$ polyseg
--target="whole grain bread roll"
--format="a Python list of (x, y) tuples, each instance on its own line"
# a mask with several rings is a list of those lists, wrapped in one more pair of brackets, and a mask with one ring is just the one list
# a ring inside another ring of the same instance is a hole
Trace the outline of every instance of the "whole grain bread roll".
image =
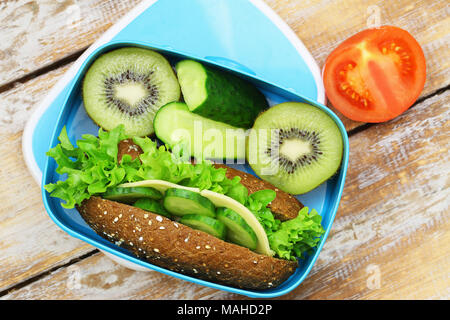
[(246, 289), (257, 290), (272, 288), (278, 286), (293, 274), (298, 265), (297, 261), (289, 261), (258, 254), (246, 248), (219, 239), (204, 232), (196, 230), (159, 215), (131, 206), (93, 196), (89, 199), (84, 201), (77, 208), (84, 220), (101, 236), (131, 251), (138, 257), (158, 266), (180, 273), (209, 281)]

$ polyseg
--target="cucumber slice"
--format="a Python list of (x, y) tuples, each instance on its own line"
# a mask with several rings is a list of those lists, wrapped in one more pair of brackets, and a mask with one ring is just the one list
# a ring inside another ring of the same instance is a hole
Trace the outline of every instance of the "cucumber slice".
[(217, 209), (217, 219), (225, 224), (227, 228), (227, 239), (231, 242), (246, 247), (251, 250), (256, 250), (258, 243), (258, 239), (255, 232), (253, 230), (245, 221), (239, 214), (230, 209), (221, 207)]
[(171, 218), (171, 214), (166, 210), (160, 202), (153, 199), (147, 198), (140, 198), (132, 205), (139, 208), (153, 213), (162, 215), (168, 218)]
[(154, 120), (154, 130), (158, 138), (167, 145), (172, 148), (180, 142), (185, 144), (190, 152), (189, 156), (193, 156), (198, 159), (241, 159), (245, 158), (246, 135), (244, 130), (224, 123), (211, 120), (190, 112), (186, 104), (179, 102), (175, 102), (164, 105), (157, 113)]
[(214, 218), (207, 216), (195, 214), (189, 214), (183, 216), (179, 221), (179, 222), (192, 228), (198, 230), (205, 232), (218, 238), (223, 240), (225, 239), (227, 230), (225, 224)]
[(126, 203), (132, 203), (140, 198), (149, 198), (153, 199), (158, 200), (162, 198), (162, 194), (157, 190), (151, 187), (134, 187), (130, 188), (124, 187), (114, 187), (113, 188), (109, 188), (106, 192), (102, 194), (102, 197), (106, 199)]
[(189, 214), (196, 214), (208, 216), (213, 217), (215, 216), (215, 207), (212, 202), (208, 199), (195, 192), (188, 190), (182, 189), (172, 188), (167, 190), (163, 202), (164, 208), (174, 215), (181, 216)]
[(259, 113), (268, 108), (267, 100), (259, 90), (249, 82), (242, 79), (230, 73), (208, 67), (198, 62), (190, 60), (184, 60), (176, 63), (176, 70), (182, 93), (185, 101), (191, 111), (204, 117), (217, 121), (223, 122), (239, 128), (251, 128), (254, 122)]
[(276, 253), (270, 248), (268, 237), (263, 227), (254, 214), (247, 208), (242, 204), (234, 199), (219, 193), (213, 192), (209, 190), (201, 190), (200, 193), (203, 196), (211, 200), (216, 207), (223, 207), (228, 208), (234, 211), (240, 215), (256, 234), (258, 240), (258, 244), (255, 252), (263, 254), (268, 256), (272, 256)]

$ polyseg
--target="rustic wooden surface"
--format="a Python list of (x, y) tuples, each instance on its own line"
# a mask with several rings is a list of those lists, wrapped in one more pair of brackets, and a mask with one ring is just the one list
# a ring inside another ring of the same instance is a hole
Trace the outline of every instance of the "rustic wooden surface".
[[(449, 84), (449, 58), (450, 20), (447, 1), (331, 1), (265, 0), (268, 4), (291, 26), (321, 66), (332, 49), (342, 40), (374, 23), (377, 13), (381, 24), (392, 24), (410, 31), (423, 47), (427, 61), (427, 80), (424, 91), (416, 104), (403, 115), (387, 123), (374, 125), (365, 125), (341, 117), (350, 135), (350, 164), (342, 200), (331, 232), (319, 258), (307, 279), (297, 288), (279, 299), (450, 299), (450, 226), (449, 219), (450, 179), (449, 150), (450, 145)], [(244, 297), (192, 284), (153, 272), (135, 272), (118, 265), (91, 246), (67, 235), (50, 220), (43, 207), (39, 188), (29, 174), (22, 157), (21, 138), (24, 124), (40, 101), (82, 52), (109, 27), (140, 1), (77, 0), (41, 1), (18, 0), (0, 2), (0, 180), (0, 193), (2, 200), (0, 208), (0, 299), (235, 299)]]

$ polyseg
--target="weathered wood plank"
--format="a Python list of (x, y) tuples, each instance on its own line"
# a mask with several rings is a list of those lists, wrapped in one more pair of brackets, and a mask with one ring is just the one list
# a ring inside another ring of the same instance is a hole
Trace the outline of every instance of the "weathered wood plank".
[(34, 276), (92, 250), (92, 247), (69, 236), (61, 230), (50, 220), (43, 207), (40, 189), (28, 171), (24, 163), (21, 145), (21, 139), (24, 123), (33, 110), (37, 103), (61, 75), (70, 67), (66, 66), (24, 84), (18, 84), (12, 89), (0, 94), (0, 150), (0, 193), (2, 200), (0, 212), (0, 291)]
[[(352, 136), (350, 140), (351, 155), (347, 181), (340, 207), (330, 235), (316, 264), (308, 278), (296, 289), (281, 299), (450, 299), (448, 272), (450, 265), (448, 246), (450, 238), (449, 208), (450, 184), (448, 179), (450, 168), (448, 159), (450, 143), (449, 134), (450, 92), (446, 91), (422, 102), (394, 121), (370, 128)], [(74, 264), (68, 268), (62, 268), (25, 287), (9, 293), (2, 299), (37, 299), (41, 298), (106, 299), (215, 299), (244, 298), (239, 296), (191, 284), (152, 272), (148, 273), (134, 272), (118, 266), (99, 253)]]
[(64, 0), (59, 1), (49, 0), (37, 1), (20, 0), (16, 1), (7, 1), (0, 3), (0, 86), (23, 76), (81, 50), (87, 47), (97, 39), (113, 24), (121, 17), (128, 12), (140, 2), (139, 0), (123, 1), (99, 0), (92, 1)]
[(0, 158), (2, 183), (0, 187), (0, 193), (2, 197), (2, 203), (0, 213), (0, 290), (32, 277), (55, 266), (70, 261), (74, 256), (78, 256), (92, 250), (92, 247), (68, 235), (57, 227), (48, 217), (43, 206), (39, 188), (26, 169), (22, 159), (21, 144), (21, 133), (10, 135), (4, 140), (3, 136), (0, 141)]
[[(27, 121), (38, 105), (40, 101), (44, 99), (47, 94), (53, 86), (63, 75), (69, 68), (73, 64), (68, 64), (24, 83), (16, 82), (11, 89), (0, 93), (0, 103), (2, 107), (0, 109), (0, 133), (2, 136), (6, 134), (14, 134), (22, 132)], [(16, 163), (22, 167), (23, 161)]]

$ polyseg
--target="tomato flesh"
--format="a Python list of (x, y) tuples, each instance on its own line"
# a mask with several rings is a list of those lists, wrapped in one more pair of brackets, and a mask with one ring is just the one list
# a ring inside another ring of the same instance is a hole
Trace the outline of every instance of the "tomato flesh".
[(422, 49), (415, 39), (406, 31), (396, 27), (385, 26), (379, 28), (369, 29), (361, 32), (344, 41), (330, 54), (326, 61), (323, 76), (326, 93), (332, 105), (347, 117), (355, 121), (372, 122), (381, 122), (389, 120), (404, 112), (416, 101), (424, 86), (426, 69), (425, 60)]

